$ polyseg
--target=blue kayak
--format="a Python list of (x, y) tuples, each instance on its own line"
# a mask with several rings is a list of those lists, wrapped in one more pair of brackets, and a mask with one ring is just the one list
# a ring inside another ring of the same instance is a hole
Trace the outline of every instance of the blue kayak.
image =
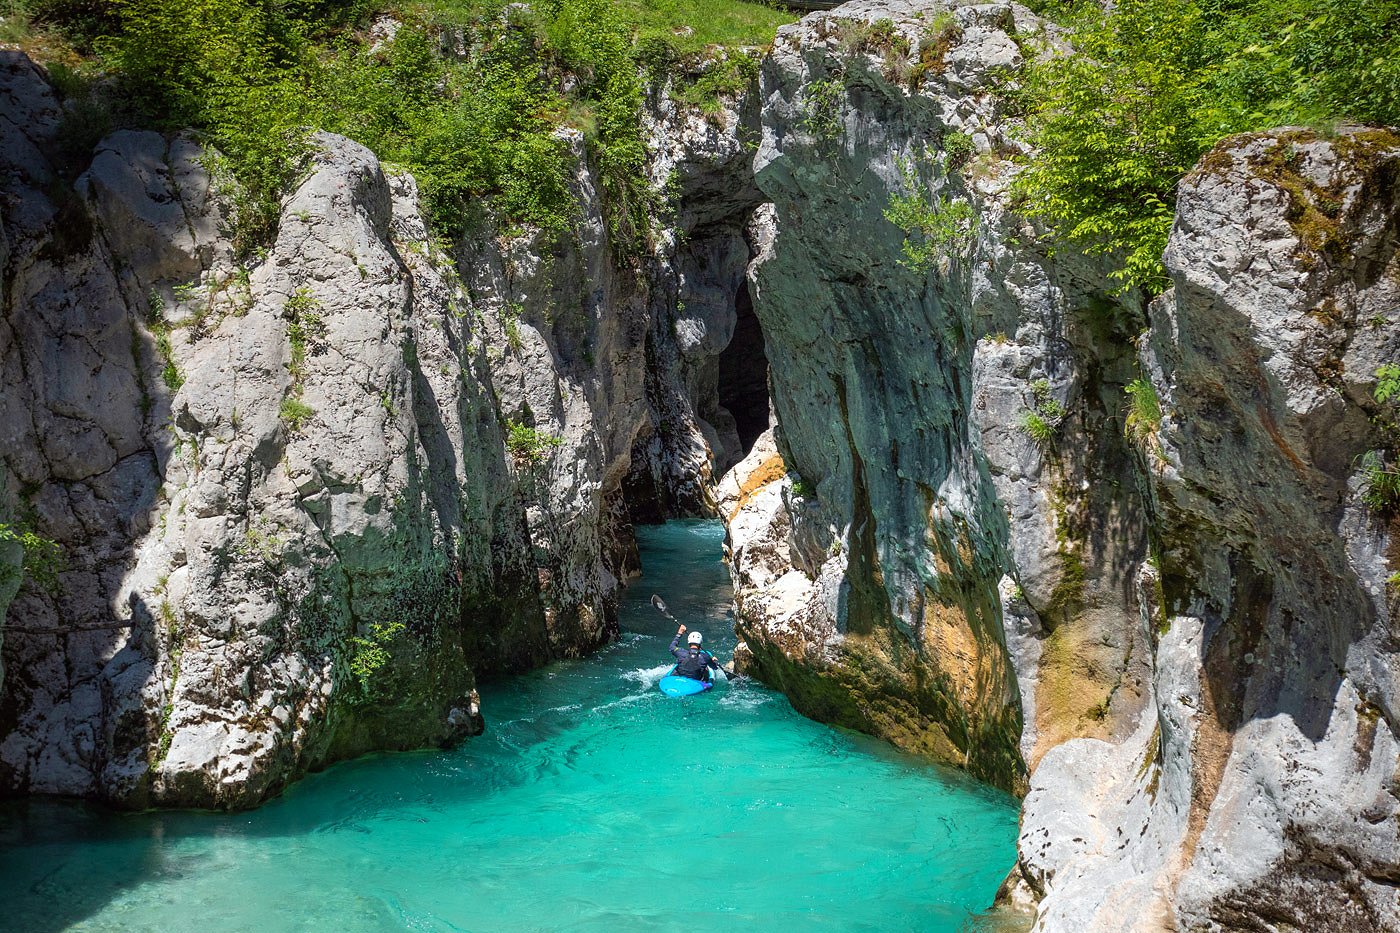
[(687, 677), (674, 675), (675, 667), (674, 664), (668, 673), (660, 678), (658, 686), (664, 694), (670, 697), (679, 697), (697, 694), (709, 689), (713, 686), (712, 681), (702, 681)]

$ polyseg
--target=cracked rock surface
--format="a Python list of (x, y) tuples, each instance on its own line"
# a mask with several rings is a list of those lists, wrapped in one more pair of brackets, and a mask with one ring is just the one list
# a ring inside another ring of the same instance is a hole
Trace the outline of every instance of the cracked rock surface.
[[(932, 3), (858, 0), (783, 29), (762, 71), (757, 184), (770, 201), (755, 214), (751, 286), (773, 368), (773, 436), (721, 482), (744, 665), (812, 716), (870, 731), (1025, 794), (1019, 861), (1002, 899), (1036, 913), (1038, 931), (1400, 928), (1395, 628), (1391, 618), (1392, 523), (1363, 506), (1361, 454), (1393, 444), (1377, 426), (1376, 369), (1398, 357), (1400, 140), (1388, 131), (1342, 130), (1333, 141), (1290, 130), (1224, 141), (1183, 183), (1166, 264), (1174, 287), (1151, 303), (1117, 292), (1104, 267), (1061, 246), (1049, 256), (1038, 232), (1012, 213), (1008, 189), (1019, 144), (997, 89), (1021, 64), (1020, 36), (1048, 29), (1015, 3), (958, 4), (949, 23)], [(920, 272), (908, 268), (904, 232), (884, 217), (892, 197), (909, 194), (911, 165), (920, 189), (973, 208), (976, 234)], [(1152, 382), (1164, 411), (1161, 427), (1137, 444), (1124, 438), (1125, 387), (1138, 378)], [(933, 21), (946, 30), (938, 60), (915, 59)], [(1024, 426), (1031, 413), (1053, 428), (1039, 441)]]
[[(55, 588), (19, 583), (15, 547), (5, 545), (0, 604), (8, 603), (0, 727), (0, 791), (91, 796), (125, 806), (252, 806), (307, 771), (367, 751), (449, 743), (482, 729), (475, 678), (590, 652), (614, 636), (617, 589), (636, 564), (624, 489), (640, 439), (649, 436), (658, 515), (706, 509), (712, 464), (736, 456), (713, 426), (713, 362), (733, 331), (733, 291), (742, 283), (744, 194), (696, 200), (712, 234), (689, 249), (633, 258), (615, 256), (579, 134), (564, 134), (578, 167), (573, 186), (582, 210), (575, 237), (558, 242), (482, 231), (443, 250), (427, 231), (412, 177), (388, 173), (362, 145), (322, 133), (303, 178), (285, 198), (275, 240), (260, 257), (236, 256), (226, 235), (227, 205), (192, 138), (123, 130), (104, 139), (77, 180), (61, 178), (50, 159), (63, 112), (43, 74), (19, 53), (0, 53), (4, 179), (0, 343), (5, 403), (0, 414), (0, 508), (62, 546), (66, 565)], [(703, 187), (732, 166), (738, 115), (727, 129), (675, 112), (668, 164)], [(654, 297), (681, 290), (720, 294), (699, 330), (657, 325)], [(648, 376), (659, 357), (694, 375), (690, 389)]]

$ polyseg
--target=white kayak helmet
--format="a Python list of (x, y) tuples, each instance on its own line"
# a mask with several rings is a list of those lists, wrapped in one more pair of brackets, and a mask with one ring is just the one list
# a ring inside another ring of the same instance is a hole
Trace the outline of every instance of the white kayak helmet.
[(687, 641), (689, 645), (699, 645), (703, 642), (703, 637), (701, 633), (697, 631), (693, 631), (689, 633)]

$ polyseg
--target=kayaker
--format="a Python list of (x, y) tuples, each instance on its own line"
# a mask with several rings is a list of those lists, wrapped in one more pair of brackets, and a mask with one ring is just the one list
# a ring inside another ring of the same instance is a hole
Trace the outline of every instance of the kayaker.
[(678, 660), (673, 674), (705, 682), (711, 680), (710, 669), (720, 669), (719, 664), (711, 654), (701, 648), (703, 637), (700, 632), (690, 632), (687, 641), (687, 647), (683, 649), (679, 646), (680, 639), (686, 632), (686, 626), (681, 624), (670, 646), (670, 651)]

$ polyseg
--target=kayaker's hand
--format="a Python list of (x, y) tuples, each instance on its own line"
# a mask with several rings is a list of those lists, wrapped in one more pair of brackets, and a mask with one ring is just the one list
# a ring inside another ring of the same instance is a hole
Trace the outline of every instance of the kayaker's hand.
[(680, 624), (677, 632), (677, 636), (685, 634), (686, 630), (686, 626), (684, 624)]

